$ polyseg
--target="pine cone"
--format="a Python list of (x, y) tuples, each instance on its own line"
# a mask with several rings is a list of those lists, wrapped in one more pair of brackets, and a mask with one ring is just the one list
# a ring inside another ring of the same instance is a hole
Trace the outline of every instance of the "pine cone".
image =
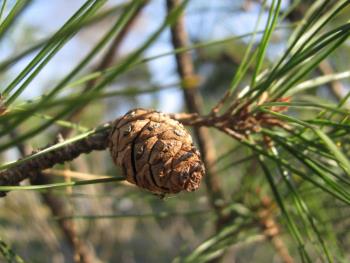
[(141, 109), (136, 109), (130, 111), (120, 118), (115, 121), (110, 137), (110, 142), (109, 146), (113, 160), (117, 165), (122, 167), (127, 181), (157, 194), (173, 193), (177, 193), (183, 190), (188, 191), (194, 191), (199, 187), (201, 179), (204, 174), (204, 167), (198, 151), (193, 145), (191, 136), (179, 122), (162, 113), (153, 110)]

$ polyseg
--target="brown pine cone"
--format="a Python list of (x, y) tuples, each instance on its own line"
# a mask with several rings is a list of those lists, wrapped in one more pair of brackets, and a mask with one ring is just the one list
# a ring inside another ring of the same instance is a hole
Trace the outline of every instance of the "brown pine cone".
[(134, 109), (115, 121), (110, 137), (110, 142), (109, 146), (112, 158), (117, 165), (123, 168), (127, 181), (157, 194), (173, 193), (177, 193), (183, 190), (188, 191), (194, 191), (199, 187), (201, 179), (204, 174), (204, 167), (200, 158), (200, 154), (193, 144), (191, 136), (179, 122), (162, 113), (153, 110), (143, 109)]

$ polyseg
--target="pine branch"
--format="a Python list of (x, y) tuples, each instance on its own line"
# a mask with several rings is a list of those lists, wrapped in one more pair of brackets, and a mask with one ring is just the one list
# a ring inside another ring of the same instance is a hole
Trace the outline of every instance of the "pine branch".
[[(66, 141), (48, 146), (20, 160), (2, 166), (2, 169), (7, 169), (0, 172), (0, 186), (12, 185), (16, 185), (25, 179), (32, 177), (38, 172), (52, 167), (57, 164), (72, 160), (76, 158), (81, 154), (88, 153), (95, 150), (103, 150), (117, 143), (111, 140), (110, 136), (116, 128), (118, 121), (115, 121), (111, 127), (111, 122), (100, 126), (89, 132)], [(239, 111), (232, 113), (230, 109), (222, 115), (216, 116), (211, 115), (205, 116), (201, 116), (196, 113), (183, 113), (166, 115), (155, 111), (138, 109), (139, 111), (143, 111), (147, 114), (154, 112), (164, 117), (164, 122), (169, 122), (173, 119), (181, 122), (176, 124), (172, 123), (171, 127), (182, 124), (197, 127), (213, 127), (225, 133), (231, 137), (239, 141), (245, 140), (247, 134), (256, 133), (260, 131), (262, 127), (269, 126), (275, 126), (287, 129), (282, 122), (271, 115), (262, 111), (257, 113), (250, 112), (248, 107), (243, 106)], [(126, 115), (132, 115), (136, 110), (131, 110)], [(152, 115), (148, 116), (152, 121), (154, 117)], [(127, 139), (130, 134), (125, 133)], [(130, 139), (134, 146), (134, 139)]]
[[(46, 146), (41, 151), (37, 151), (26, 157), (17, 161), (14, 166), (10, 164), (8, 169), (0, 172), (0, 185), (4, 186), (7, 185), (16, 185), (21, 181), (35, 175), (35, 173), (52, 167), (57, 164), (72, 160), (84, 153), (88, 153), (95, 150), (103, 150), (107, 148), (109, 131), (108, 126), (101, 129), (96, 129), (96, 131), (87, 136), (69, 143), (61, 142), (63, 143)], [(65, 146), (57, 148), (61, 144)]]

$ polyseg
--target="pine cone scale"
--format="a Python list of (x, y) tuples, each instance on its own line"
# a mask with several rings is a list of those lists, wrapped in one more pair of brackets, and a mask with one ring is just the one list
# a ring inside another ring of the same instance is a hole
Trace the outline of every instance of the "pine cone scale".
[(119, 129), (119, 134), (117, 143), (118, 147), (118, 152), (120, 152), (124, 150), (126, 146), (133, 142), (138, 135), (139, 133), (142, 129), (148, 122), (148, 120), (139, 120), (135, 122), (127, 124)]
[(159, 176), (154, 176), (155, 172), (154, 174), (153, 169), (156, 169), (152, 166), (148, 165), (150, 177), (151, 177), (153, 182), (157, 189), (157, 191), (164, 192), (170, 191), (169, 190), (169, 188), (164, 186), (161, 181)]
[[(153, 113), (157, 111), (152, 110), (148, 111), (149, 110), (139, 109), (135, 109), (137, 110), (132, 110), (126, 113), (122, 118), (118, 119), (116, 124), (115, 124), (117, 129), (119, 129), (123, 126), (127, 125), (128, 124), (132, 124), (134, 121), (142, 119), (147, 119), (147, 117), (148, 115)], [(128, 116), (128, 118), (125, 118), (125, 116)]]
[(133, 177), (136, 184), (138, 184), (137, 168), (136, 163), (137, 163), (136, 158), (136, 153), (135, 149), (136, 143), (138, 139), (144, 130), (147, 128), (151, 121), (147, 120), (144, 121), (140, 120), (142, 121), (137, 121), (138, 127), (140, 127), (140, 130), (134, 132), (138, 132), (136, 137), (134, 139), (131, 144), (131, 155), (130, 157), (132, 165), (133, 173)]
[(145, 163), (149, 163), (149, 159), (153, 148), (157, 141), (157, 139), (156, 137), (152, 137), (147, 140), (148, 141), (142, 142), (140, 142), (139, 145), (143, 145), (144, 148), (143, 151), (142, 155), (137, 160), (137, 165), (136, 163), (137, 169), (137, 170), (141, 170), (143, 166)]
[(118, 155), (118, 162), (123, 163), (126, 169), (126, 180), (132, 183), (137, 184), (138, 179), (137, 181), (136, 171), (135, 173), (132, 157), (132, 149), (130, 145), (128, 145), (126, 149), (120, 153)]

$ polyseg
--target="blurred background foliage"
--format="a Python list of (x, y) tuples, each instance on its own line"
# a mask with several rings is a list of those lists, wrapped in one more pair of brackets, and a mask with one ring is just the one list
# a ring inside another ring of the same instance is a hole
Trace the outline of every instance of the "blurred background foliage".
[[(215, 227), (217, 215), (211, 205), (204, 183), (199, 191), (171, 196), (164, 199), (125, 184), (109, 183), (50, 190), (50, 198), (60, 200), (65, 212), (53, 212), (41, 191), (13, 191), (5, 198), (0, 199), (0, 244), (4, 262), (71, 262), (78, 246), (70, 242), (61, 225), (59, 216), (65, 217), (66, 222), (74, 223), (74, 234), (84, 246), (93, 262), (207, 262), (220, 255), (223, 262), (343, 262), (350, 261), (349, 206), (327, 193), (328, 188), (319, 188), (300, 177), (293, 178), (291, 187), (282, 179), (286, 172), (278, 164), (268, 162), (250, 148), (211, 128), (217, 154), (215, 163), (224, 197), (225, 211), (234, 217), (219, 232)], [(139, 1), (0, 0), (0, 86), (3, 98), (2, 103), (9, 113), (0, 117), (0, 147), (2, 164), (21, 157), (21, 146), (31, 149), (37, 149), (55, 140), (57, 132), (67, 127), (74, 131), (64, 135), (73, 136), (119, 116), (136, 107), (155, 108), (165, 112), (181, 112), (186, 111), (180, 79), (178, 75), (168, 24), (177, 21), (174, 17), (165, 21), (167, 14), (165, 0), (151, 0), (138, 10)], [(292, 31), (300, 25), (311, 6), (324, 3), (333, 6), (343, 1), (279, 1), (225, 0), (213, 1), (191, 0), (186, 6), (184, 13), (190, 44), (196, 47), (191, 52), (196, 72), (200, 77), (200, 92), (205, 102), (203, 112), (207, 114), (229, 88), (250, 43), (255, 51), (262, 45), (262, 37), (270, 12), (270, 7), (278, 1), (281, 5), (278, 22), (269, 42), (261, 68), (270, 69), (286, 51)], [(347, 39), (330, 55), (304, 77), (303, 82), (327, 75), (326, 81), (295, 93), (293, 99), (311, 103), (329, 103), (336, 106), (349, 92), (349, 76), (350, 43)], [(50, 183), (121, 175), (121, 171), (112, 164), (107, 152), (96, 152), (82, 156), (68, 164), (56, 166), (54, 171), (50, 171)], [(345, 156), (349, 157), (347, 112), (337, 117), (330, 138), (338, 138)], [(297, 141), (293, 149), (281, 151), (281, 156), (296, 167), (301, 167), (294, 157), (304, 158), (305, 154), (315, 155), (325, 145), (317, 144), (310, 151)], [(349, 27), (350, 7), (345, 3), (339, 12), (323, 26), (323, 33), (342, 25)], [(289, 110), (288, 115), (301, 120), (316, 120), (322, 110), (301, 107)], [(256, 63), (251, 63), (239, 84), (239, 90), (249, 85), (256, 68)], [(69, 121), (64, 121), (83, 105), (85, 110)], [(113, 43), (114, 37), (124, 28), (126, 32), (118, 43)], [(328, 158), (330, 172), (338, 173), (338, 168)], [(329, 81), (340, 72), (344, 73), (340, 80)], [(348, 187), (349, 181), (341, 175), (338, 179)], [(288, 135), (275, 133), (276, 141)], [(106, 58), (111, 60), (106, 67), (100, 65)], [(267, 231), (276, 229), (279, 233), (272, 235)], [(134, 15), (134, 23), (125, 27)], [(288, 261), (287, 252), (295, 261)], [(336, 122), (344, 126), (337, 130)], [(349, 105), (344, 101), (344, 111)], [(255, 40), (250, 42), (255, 31)], [(274, 193), (275, 186), (279, 194)]]

